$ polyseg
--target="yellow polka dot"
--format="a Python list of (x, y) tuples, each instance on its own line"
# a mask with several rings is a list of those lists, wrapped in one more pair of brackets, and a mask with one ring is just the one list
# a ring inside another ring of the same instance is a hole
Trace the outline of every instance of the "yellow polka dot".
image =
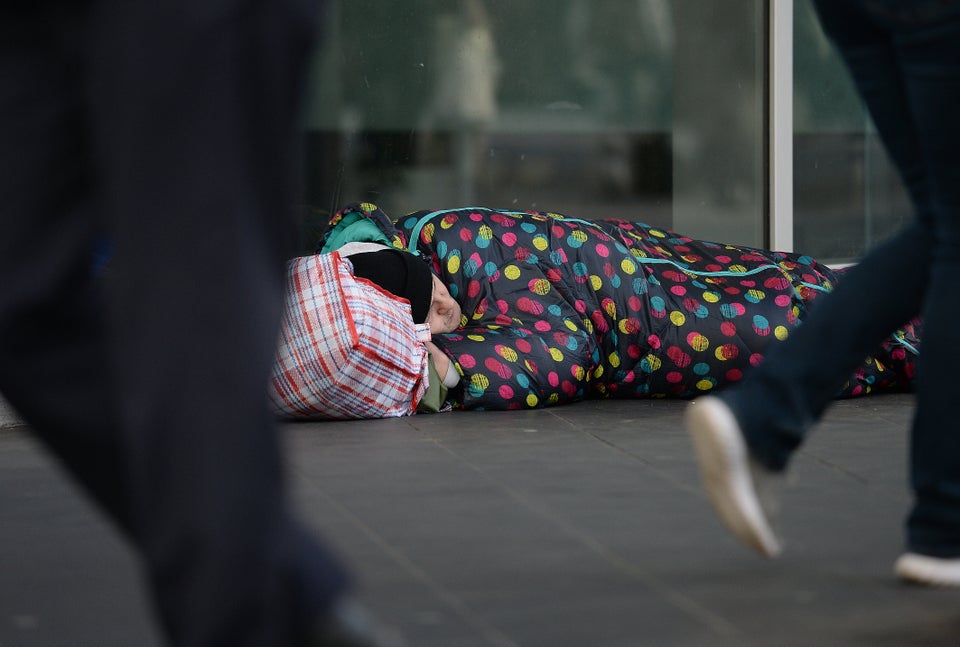
[(547, 238), (542, 236), (538, 236), (533, 239), (533, 246), (539, 251), (543, 251), (547, 249), (549, 245)]
[(750, 289), (747, 294), (752, 296), (759, 301), (765, 298), (765, 294), (763, 291), (755, 289)]
[(745, 273), (748, 269), (742, 265), (736, 264), (731, 265), (728, 269), (730, 272), (741, 273)]
[(435, 227), (433, 223), (428, 223), (422, 230), (421, 235), (426, 242), (431, 242), (434, 237)]
[(474, 374), (471, 378), (471, 385), (476, 388), (482, 391), (489, 387), (489, 379), (485, 375), (481, 374)]
[(616, 368), (620, 366), (620, 358), (618, 353), (614, 352), (609, 355), (608, 361), (613, 368)]
[(376, 210), (377, 206), (372, 203), (361, 203), (360, 207), (362, 211), (368, 212), (372, 212)]
[(702, 294), (703, 300), (709, 303), (715, 303), (719, 301), (720, 297), (716, 292), (707, 291)]
[(683, 326), (686, 320), (686, 318), (684, 314), (678, 311), (674, 311), (670, 313), (670, 319), (672, 323), (678, 327)]
[(460, 257), (457, 255), (453, 255), (449, 257), (447, 264), (447, 269), (450, 274), (454, 274), (457, 273), (460, 267)]
[(538, 295), (542, 296), (547, 294), (551, 288), (550, 284), (548, 280), (544, 278), (534, 280), (530, 286), (531, 291)]
[(777, 339), (781, 341), (785, 340), (789, 335), (789, 329), (783, 325), (779, 325), (774, 329), (774, 334)]
[(577, 330), (577, 327), (575, 323), (568, 319), (564, 319), (564, 325), (570, 330), (574, 332), (578, 331)]
[(525, 360), (524, 363), (525, 368), (530, 372), (534, 372), (534, 367), (530, 362), (529, 360)]
[(440, 225), (442, 229), (449, 229), (456, 224), (455, 219), (449, 219), (445, 218), (441, 220)]
[(585, 378), (585, 371), (583, 367), (578, 365), (573, 370), (572, 374), (576, 380), (581, 381)]
[(596, 291), (601, 289), (603, 285), (602, 279), (596, 275), (591, 275), (590, 280), (592, 288)]
[(594, 369), (593, 374), (593, 378), (597, 378), (601, 377), (604, 371), (602, 365), (599, 365)]
[(503, 269), (503, 273), (506, 278), (510, 280), (515, 280), (520, 277), (521, 273), (520, 269), (514, 265), (509, 265)]
[(469, 334), (471, 335), (467, 335), (467, 338), (473, 341), (476, 341), (480, 342), (484, 341), (484, 337), (481, 335), (473, 334)]
[(499, 350), (498, 354), (505, 360), (510, 362), (514, 362), (518, 359), (518, 355), (515, 350), (506, 346), (502, 346)]
[(559, 395), (555, 392), (550, 394), (548, 398), (549, 403), (554, 404), (556, 404), (559, 400)]
[(550, 348), (549, 352), (554, 361), (559, 362), (563, 361), (563, 353), (559, 349), (555, 348)]
[(628, 258), (624, 258), (621, 263), (621, 267), (622, 271), (629, 275), (635, 274), (637, 268), (636, 264)]
[(532, 393), (529, 393), (526, 398), (526, 405), (531, 408), (535, 408), (538, 403), (538, 399), (536, 395)]
[(586, 233), (581, 230), (575, 230), (570, 234), (573, 239), (582, 243), (587, 241), (588, 238)]
[(585, 331), (589, 334), (593, 334), (594, 328), (592, 321), (588, 319), (583, 319), (583, 327)]
[(608, 316), (615, 319), (616, 317), (616, 304), (611, 301), (605, 304), (605, 310)]
[(488, 240), (492, 239), (493, 235), (492, 229), (487, 225), (484, 224), (479, 228), (478, 233), (478, 238)]
[(715, 384), (709, 380), (704, 379), (697, 382), (696, 387), (698, 390), (705, 391), (711, 390)]
[(700, 352), (705, 351), (709, 346), (709, 340), (704, 335), (700, 334), (693, 335), (688, 341), (690, 345), (695, 351)]
[(654, 229), (650, 229), (649, 232), (651, 235), (659, 238), (663, 238), (667, 235), (666, 234), (658, 230)]
[(660, 358), (652, 354), (648, 354), (646, 358), (647, 364), (651, 372), (659, 370), (662, 364), (662, 362)]

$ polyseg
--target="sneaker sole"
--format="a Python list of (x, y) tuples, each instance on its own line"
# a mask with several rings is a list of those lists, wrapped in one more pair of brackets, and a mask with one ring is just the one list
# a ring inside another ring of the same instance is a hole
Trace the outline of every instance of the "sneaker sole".
[(714, 398), (707, 397), (689, 405), (686, 411), (686, 426), (691, 437), (708, 497), (723, 522), (745, 544), (766, 557), (774, 557), (780, 554), (781, 546), (761, 509), (749, 471), (747, 450), (737, 423), (727, 406)]
[(945, 588), (953, 588), (960, 587), (960, 558), (937, 558), (914, 553), (905, 553), (899, 557), (895, 564), (894, 571), (900, 579), (913, 584)]

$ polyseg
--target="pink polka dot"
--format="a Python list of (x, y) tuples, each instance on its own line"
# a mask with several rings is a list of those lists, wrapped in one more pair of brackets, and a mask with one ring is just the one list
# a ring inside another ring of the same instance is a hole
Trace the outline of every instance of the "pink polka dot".
[(467, 290), (467, 295), (472, 298), (476, 297), (480, 291), (480, 283), (476, 280), (472, 280), (468, 283)]
[(609, 249), (606, 245), (602, 244), (596, 244), (596, 251), (599, 256), (606, 258), (609, 256)]
[(792, 300), (789, 295), (782, 294), (776, 296), (774, 300), (776, 304), (781, 307), (785, 307), (790, 305)]
[(465, 227), (460, 230), (459, 235), (461, 239), (465, 242), (471, 241), (473, 237), (472, 230)]
[(535, 329), (541, 332), (547, 332), (551, 329), (550, 323), (544, 320), (538, 320), (534, 325)]
[(637, 359), (641, 356), (642, 352), (641, 348), (636, 344), (630, 344), (627, 349), (627, 353), (629, 357), (633, 359)]
[(739, 381), (743, 376), (742, 370), (734, 368), (727, 371), (726, 376), (727, 380), (731, 382)]
[(627, 300), (628, 308), (633, 311), (636, 312), (640, 310), (642, 306), (642, 301), (637, 296), (633, 295)]
[(676, 384), (682, 381), (683, 377), (682, 373), (675, 371), (671, 371), (666, 374), (665, 378), (669, 383)]
[(736, 326), (732, 322), (726, 321), (721, 324), (720, 328), (722, 333), (727, 336), (736, 336), (737, 332)]
[(512, 399), (514, 395), (513, 389), (508, 385), (504, 384), (499, 387), (499, 394), (501, 398), (508, 400)]
[(647, 342), (652, 349), (659, 349), (661, 346), (661, 339), (656, 335), (651, 335), (647, 337)]
[(675, 285), (670, 288), (670, 292), (677, 296), (681, 297), (686, 294), (686, 288), (681, 285)]
[(516, 244), (517, 238), (515, 234), (511, 232), (505, 232), (501, 237), (502, 242), (506, 245), (511, 247)]
[(462, 367), (468, 369), (473, 369), (476, 365), (476, 360), (472, 355), (468, 354), (463, 354), (459, 356), (459, 362)]
[(527, 340), (523, 339), (518, 339), (515, 343), (517, 350), (525, 354), (530, 352), (532, 348), (530, 344)]
[(547, 376), (548, 382), (552, 387), (556, 387), (560, 384), (559, 375), (555, 372), (551, 371)]
[(763, 357), (760, 353), (755, 353), (750, 356), (749, 361), (750, 365), (755, 367), (760, 365), (763, 361)]

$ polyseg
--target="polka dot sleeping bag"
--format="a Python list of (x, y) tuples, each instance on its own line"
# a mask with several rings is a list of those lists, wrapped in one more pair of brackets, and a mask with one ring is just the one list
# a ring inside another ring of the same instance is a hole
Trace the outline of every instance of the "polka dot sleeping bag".
[[(434, 341), (451, 357), (464, 379), (452, 395), (460, 406), (470, 409), (509, 409), (543, 407), (591, 397), (690, 397), (714, 391), (736, 381), (799, 324), (817, 296), (829, 291), (842, 274), (808, 257), (700, 241), (640, 223), (614, 219), (588, 221), (549, 213), (468, 208), (411, 214), (398, 220), (388, 237), (399, 236), (409, 249), (432, 259), (434, 268), (463, 308), (462, 327), (454, 333), (436, 336)], [(920, 325), (914, 321), (895, 334), (851, 376), (839, 396), (860, 395), (880, 389), (907, 389), (912, 381)], [(344, 211), (360, 211), (384, 228), (390, 220), (374, 205), (355, 205)]]

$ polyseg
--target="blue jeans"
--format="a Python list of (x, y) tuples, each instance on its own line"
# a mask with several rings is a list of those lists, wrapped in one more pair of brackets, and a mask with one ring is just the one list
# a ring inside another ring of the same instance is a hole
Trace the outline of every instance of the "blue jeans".
[(893, 0), (817, 0), (817, 8), (823, 27), (841, 52), (888, 151), (903, 178), (917, 215), (913, 223), (873, 250), (847, 274), (834, 293), (821, 300), (787, 342), (775, 348), (739, 388), (721, 395), (740, 420), (749, 448), (766, 466), (780, 471), (855, 367), (888, 335), (918, 313), (924, 316), (921, 356), (918, 361), (917, 408), (912, 428), (911, 479), (916, 501), (907, 524), (909, 549), (934, 556), (960, 556), (960, 423), (954, 409), (955, 374), (960, 368), (960, 345), (955, 331), (960, 319), (957, 285), (960, 269), (960, 0), (900, 2)]

